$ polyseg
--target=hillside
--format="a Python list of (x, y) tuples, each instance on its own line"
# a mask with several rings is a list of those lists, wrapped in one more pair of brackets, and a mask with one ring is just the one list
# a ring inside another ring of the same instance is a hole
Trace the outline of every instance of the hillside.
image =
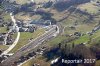
[[(22, 64), (22, 66), (35, 66), (33, 65), (42, 66), (100, 66), (100, 0), (55, 0), (5, 0), (9, 2), (3, 2), (4, 9), (1, 9), (0, 14), (0, 16), (2, 20), (0, 24), (1, 24), (0, 31), (2, 33), (7, 33), (8, 29), (12, 29), (13, 34), (11, 32), (11, 36), (8, 37), (12, 39), (13, 40), (15, 40), (18, 31), (16, 31), (17, 29), (16, 28), (21, 29), (19, 30), (20, 34), (20, 37), (17, 44), (9, 53), (13, 53), (15, 54), (11, 56), (6, 58), (9, 60), (12, 60), (13, 57), (14, 59), (13, 61), (6, 61), (4, 57), (2, 56), (1, 63), (4, 59), (4, 65), (14, 66), (13, 63), (16, 66), (20, 64)], [(62, 59), (73, 60), (82, 60), (87, 59), (88, 63), (72, 63), (66, 64), (68, 63), (62, 63)], [(11, 17), (10, 13), (13, 13), (16, 23), (15, 30), (10, 27), (12, 26), (13, 28), (13, 21), (11, 21)], [(12, 45), (7, 45), (7, 46), (2, 44), (1, 46), (0, 44), (0, 49), (4, 51), (9, 47)], [(53, 65), (52, 61), (56, 59), (56, 60), (59, 59)], [(91, 63), (91, 59), (95, 61), (96, 62)], [(18, 57), (17, 59), (17, 55), (21, 55)], [(53, 27), (55, 27), (54, 30), (53, 29), (52, 31)], [(49, 34), (50, 32), (50, 36)]]

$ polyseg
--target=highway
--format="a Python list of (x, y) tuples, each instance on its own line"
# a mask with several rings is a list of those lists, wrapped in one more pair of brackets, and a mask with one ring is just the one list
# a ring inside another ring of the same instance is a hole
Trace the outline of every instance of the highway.
[(16, 61), (22, 56), (23, 56), (23, 54), (28, 52), (29, 51), (33, 49), (39, 45), (42, 44), (43, 41), (47, 40), (51, 37), (54, 36), (52, 35), (56, 33), (56, 30), (55, 30), (57, 26), (53, 26), (49, 31), (42, 35), (37, 38), (29, 43), (25, 46), (18, 50), (17, 53), (16, 53), (12, 56), (2, 62), (2, 66), (14, 66), (12, 64)]

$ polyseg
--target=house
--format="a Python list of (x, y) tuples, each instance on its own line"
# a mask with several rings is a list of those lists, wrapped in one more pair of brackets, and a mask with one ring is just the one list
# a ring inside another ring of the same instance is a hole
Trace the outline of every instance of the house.
[(81, 36), (83, 35), (79, 32), (75, 32), (74, 35), (77, 36)]
[(23, 22), (19, 21), (15, 22), (17, 23), (18, 27), (22, 27), (23, 26)]
[(28, 32), (28, 28), (20, 27), (19, 30), (19, 32)]
[(7, 41), (6, 39), (7, 45), (12, 44), (14, 40), (13, 40), (11, 35), (9, 34), (7, 37), (6, 35), (6, 33), (0, 33), (0, 44), (4, 44), (5, 42), (4, 41), (6, 36), (7, 38)]
[(7, 40), (7, 45), (9, 45), (13, 43), (13, 39), (12, 39), (11, 35), (8, 35)]
[(0, 44), (4, 44), (5, 33), (0, 33)]
[(0, 33), (0, 40), (4, 40), (5, 34), (7, 33)]
[(17, 21), (17, 24), (19, 28), (19, 32), (33, 32), (37, 29), (36, 25), (32, 24), (29, 23), (32, 21), (29, 20), (27, 21), (23, 21), (25, 22), (19, 21)]
[(33, 32), (38, 28), (34, 26), (29, 26), (27, 27), (21, 27), (19, 28), (19, 32)]
[(49, 20), (37, 19), (39, 20), (35, 20), (23, 21), (25, 22), (18, 21), (17, 24), (19, 27), (19, 32), (35, 32), (33, 31), (37, 30), (38, 27), (43, 26), (41, 27), (46, 26), (47, 26), (51, 25), (51, 21)]
[(28, 29), (29, 32), (34, 32), (37, 28), (33, 26), (30, 26)]
[(0, 22), (3, 22), (4, 21), (1, 17), (0, 20)]

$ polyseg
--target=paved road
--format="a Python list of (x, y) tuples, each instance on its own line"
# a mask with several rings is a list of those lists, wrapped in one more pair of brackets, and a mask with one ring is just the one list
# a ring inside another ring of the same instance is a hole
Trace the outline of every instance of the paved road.
[(2, 62), (2, 66), (12, 66), (13, 62), (15, 62), (15, 61), (19, 59), (17, 58), (19, 58), (24, 54), (22, 53), (27, 53), (29, 51), (33, 49), (39, 45), (43, 43), (42, 42), (50, 38), (51, 36), (52, 38), (52, 35), (56, 33), (56, 29), (55, 31), (56, 26), (53, 26), (48, 32), (39, 37), (28, 44), (17, 51), (17, 53), (15, 53), (15, 54), (4, 61)]
[[(19, 28), (16, 23), (16, 21), (14, 17), (14, 14), (13, 16), (11, 12), (10, 14), (11, 18), (13, 23), (14, 23), (13, 28), (11, 29), (10, 30), (7, 34), (6, 37), (8, 36), (10, 32), (14, 29), (18, 30), (17, 31), (17, 36), (15, 40), (11, 46), (0, 55), (5, 55), (11, 51), (17, 44), (19, 40), (20, 36)], [(5, 42), (7, 39), (7, 38), (5, 38)]]
[(59, 27), (59, 35), (62, 35), (63, 30), (63, 26), (62, 25), (60, 22), (57, 22), (57, 26)]
[[(5, 37), (4, 42), (5, 46), (7, 43), (7, 38), (10, 32), (12, 32), (13, 28), (9, 30)], [(15, 25), (16, 23), (15, 24), (16, 21), (12, 15), (12, 13), (10, 13), (11, 18), (13, 23), (14, 23), (13, 27), (17, 26)]]

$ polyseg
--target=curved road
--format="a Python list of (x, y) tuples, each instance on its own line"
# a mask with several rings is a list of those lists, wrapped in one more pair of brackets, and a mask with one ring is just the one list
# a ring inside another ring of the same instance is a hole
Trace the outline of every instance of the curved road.
[[(7, 34), (8, 36), (9, 32), (10, 32), (14, 29), (18, 30), (17, 31), (17, 37), (14, 42), (8, 49), (4, 51), (1, 55), (6, 55), (8, 53), (15, 47), (19, 40), (20, 36), (19, 28), (16, 23), (16, 21), (13, 15), (12, 14), (11, 12), (10, 14), (11, 18), (14, 24), (13, 27)], [(7, 37), (7, 36), (6, 35), (6, 37)], [(6, 39), (5, 38), (5, 40), (6, 40)]]
[(53, 26), (50, 30), (41, 36), (32, 41), (28, 44), (17, 51), (17, 53), (16, 53), (12, 56), (2, 62), (2, 66), (12, 66), (12, 64), (16, 61), (22, 56), (23, 56), (23, 54), (28, 52), (36, 47), (41, 44), (42, 44), (43, 41), (47, 40), (54, 35), (57, 31), (55, 30), (57, 26)]

